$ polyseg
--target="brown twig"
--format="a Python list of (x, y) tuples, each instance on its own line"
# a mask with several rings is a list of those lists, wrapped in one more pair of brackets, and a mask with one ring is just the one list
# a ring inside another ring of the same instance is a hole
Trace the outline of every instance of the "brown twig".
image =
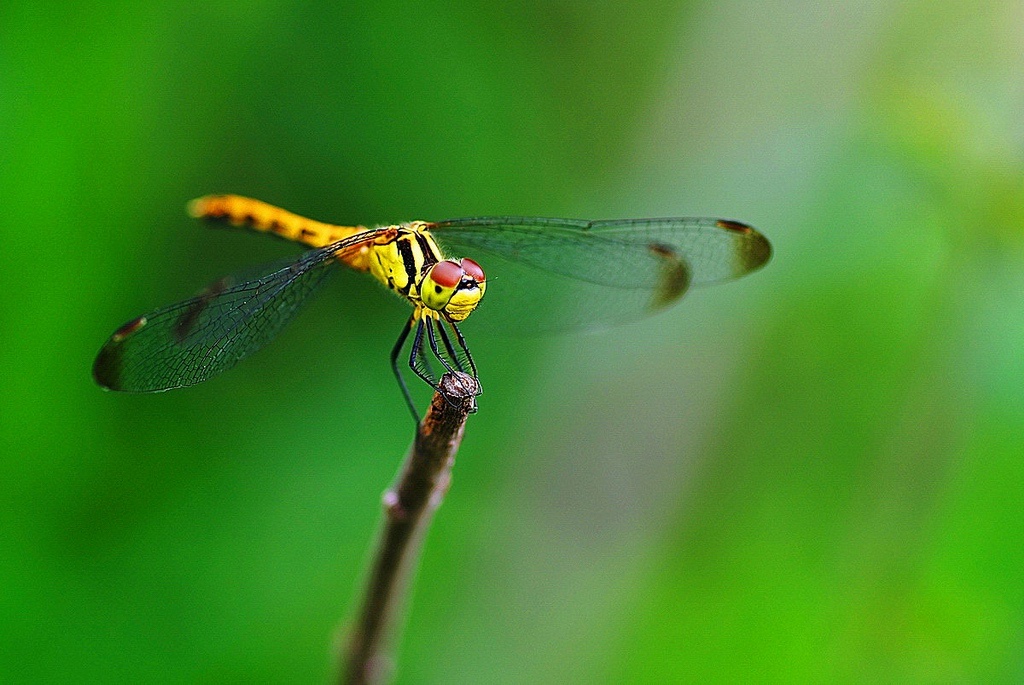
[(357, 622), (347, 642), (340, 682), (344, 685), (379, 685), (388, 681), (393, 670), (388, 651), (417, 560), (420, 546), (434, 511), (439, 507), (448, 488), (455, 455), (461, 441), (466, 417), (475, 410), (475, 398), (479, 391), (477, 381), (465, 374), (445, 374), (440, 381), (440, 390), (433, 397), (429, 411), (418, 427), (416, 435), (396, 483), (383, 494), (384, 526), (368, 580)]

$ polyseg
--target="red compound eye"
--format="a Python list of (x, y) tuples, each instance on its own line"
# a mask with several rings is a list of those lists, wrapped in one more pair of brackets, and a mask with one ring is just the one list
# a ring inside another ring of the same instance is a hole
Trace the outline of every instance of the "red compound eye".
[(430, 279), (436, 284), (446, 288), (454, 288), (460, 283), (463, 273), (463, 269), (459, 264), (446, 260), (438, 263), (434, 266), (430, 273)]
[(481, 266), (473, 260), (468, 258), (463, 258), (461, 262), (461, 267), (467, 275), (477, 282), (480, 283), (485, 281), (485, 275)]

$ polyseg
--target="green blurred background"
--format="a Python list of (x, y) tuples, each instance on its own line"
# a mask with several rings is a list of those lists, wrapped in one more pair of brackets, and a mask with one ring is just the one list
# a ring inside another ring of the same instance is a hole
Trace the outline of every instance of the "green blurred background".
[(0, 309), (0, 682), (310, 683), (326, 681), (376, 531), (380, 499), (411, 439), (411, 425), (386, 360), (406, 311), (366, 277), (344, 273), (273, 345), (222, 377), (194, 389), (146, 397), (102, 393), (89, 378), (93, 355), (112, 329), (136, 314), (190, 294), (223, 273), (298, 253), (298, 247), (255, 234), (210, 230), (184, 217), (185, 201), (210, 191), (249, 194), (319, 219), (368, 223), (487, 214), (598, 217), (717, 215), (752, 222), (773, 240), (776, 258), (764, 271), (729, 285), (697, 291), (665, 315), (603, 333), (508, 341), (467, 329), (486, 389), (459, 454), (453, 487), (430, 535), (400, 653), (400, 683), (1019, 682), (1024, 679), (1024, 16), (1020, 2), (587, 2), (309, 3), (269, 2), (3, 3), (0, 7), (0, 179), (3, 305)]

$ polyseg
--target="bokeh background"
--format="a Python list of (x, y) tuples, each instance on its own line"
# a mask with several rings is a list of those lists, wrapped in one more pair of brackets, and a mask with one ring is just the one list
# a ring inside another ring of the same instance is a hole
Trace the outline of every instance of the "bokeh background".
[(765, 270), (729, 285), (695, 291), (669, 313), (613, 331), (510, 341), (466, 325), (486, 389), (458, 457), (453, 488), (431, 531), (399, 653), (399, 683), (1020, 682), (1024, 677), (1024, 13), (1021, 2), (823, 1), (412, 3), (186, 2), (29, 3), (0, 4), (0, 286), (0, 679), (4, 682), (303, 683), (328, 681), (378, 524), (379, 500), (410, 442), (412, 427), (386, 362), (404, 307), (358, 274), (343, 274), (275, 343), (223, 377), (193, 389), (145, 397), (102, 393), (89, 379), (92, 359), (105, 337), (127, 318), (190, 294), (223, 273), (298, 253), (298, 247), (257, 234), (210, 230), (184, 216), (185, 201), (210, 191), (249, 194), (323, 220), (368, 223), (488, 214), (588, 217), (711, 215), (750, 221), (772, 239), (776, 257)]

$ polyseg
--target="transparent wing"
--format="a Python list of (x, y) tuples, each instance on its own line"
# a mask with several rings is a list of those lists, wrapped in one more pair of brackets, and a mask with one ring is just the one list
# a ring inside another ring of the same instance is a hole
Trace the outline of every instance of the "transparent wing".
[(772, 252), (769, 242), (752, 227), (734, 221), (711, 218), (684, 218), (595, 221), (518, 217), (486, 217), (440, 221), (427, 227), (450, 256), (470, 256), (481, 263), (489, 280), (486, 296), (471, 320), (509, 332), (525, 332), (606, 326), (647, 316), (679, 300), (691, 285), (705, 285), (726, 281), (755, 270), (767, 262)]
[(197, 384), (231, 367), (268, 343), (287, 325), (338, 265), (338, 258), (384, 231), (368, 231), (319, 249), (307, 252), (290, 264), (268, 266), (253, 277), (244, 279), (224, 278), (212, 284), (200, 295), (133, 319), (116, 331), (100, 350), (93, 367), (94, 378), (101, 386), (113, 390), (131, 392), (155, 392)]

